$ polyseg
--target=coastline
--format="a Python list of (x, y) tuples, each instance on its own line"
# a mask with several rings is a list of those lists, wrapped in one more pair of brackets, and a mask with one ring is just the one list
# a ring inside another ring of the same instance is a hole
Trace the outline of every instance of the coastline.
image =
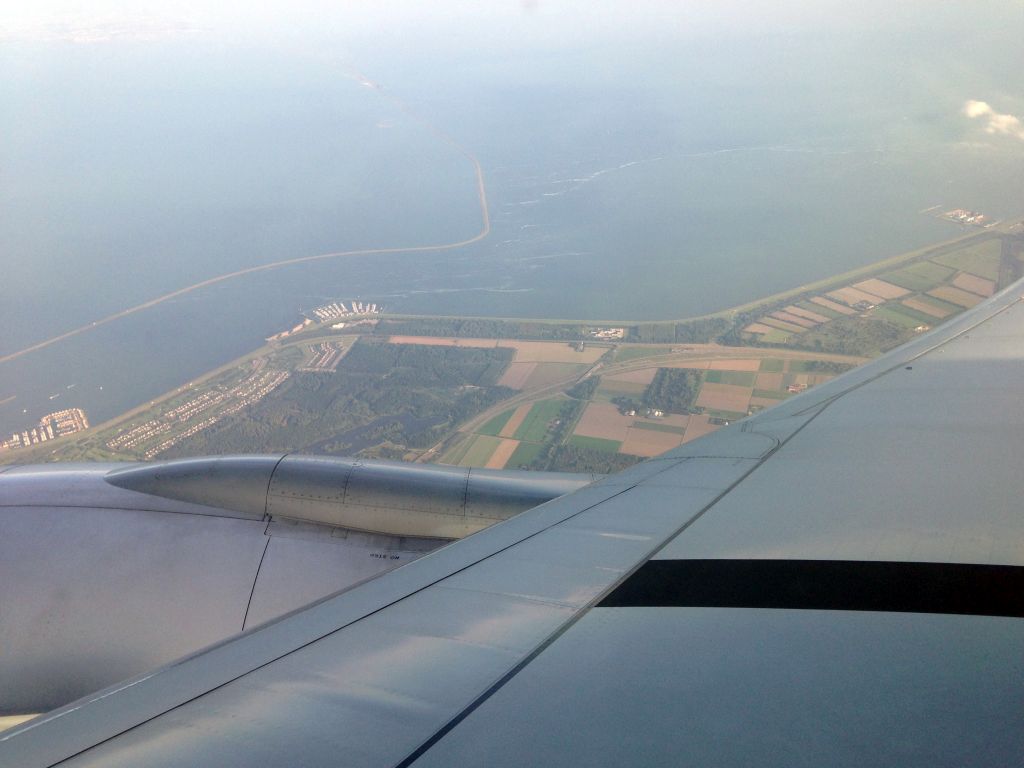
[[(1024, 220), (1012, 220), (986, 230), (964, 233), (956, 237), (883, 259), (868, 265), (805, 284), (743, 304), (705, 315), (662, 321), (585, 320), (504, 318), (492, 317), (386, 314), (376, 315), (380, 322), (399, 321), (406, 323), (481, 322), (519, 324), (554, 327), (569, 326), (621, 325), (633, 328), (713, 320), (734, 320), (743, 313), (748, 313), (812, 291), (823, 291), (839, 285), (938, 256), (1009, 234), (1020, 228)], [(58, 449), (74, 440), (112, 430), (192, 390), (198, 391), (210, 381), (252, 361), (293, 347), (304, 346), (334, 339), (346, 334), (331, 329), (329, 321), (313, 325), (284, 342), (269, 342), (253, 349), (149, 400), (95, 425), (85, 432), (56, 439), (46, 445)], [(678, 343), (627, 340), (614, 344), (625, 349), (649, 348), (648, 354), (643, 354), (637, 359), (653, 363), (670, 358)], [(42, 458), (34, 448), (20, 449), (0, 463), (20, 462), (23, 454), (26, 460)], [(420, 334), (411, 335), (433, 336), (427, 329)], [(372, 324), (369, 328), (370, 335), (376, 335)], [(731, 347), (725, 346), (721, 351), (726, 352)], [(494, 338), (521, 338), (512, 336)]]

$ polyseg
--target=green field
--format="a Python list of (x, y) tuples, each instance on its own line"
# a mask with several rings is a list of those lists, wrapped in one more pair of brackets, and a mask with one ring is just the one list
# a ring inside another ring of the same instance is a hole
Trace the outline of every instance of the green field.
[(542, 387), (578, 376), (584, 372), (589, 366), (575, 363), (540, 363), (529, 377), (525, 383), (525, 387), (530, 389)]
[(777, 391), (779, 390), (768, 390), (754, 389), (752, 393), (752, 397), (756, 397), (774, 399), (784, 399), (790, 396), (791, 393), (785, 390)]
[(924, 291), (932, 288), (948, 280), (953, 275), (954, 270), (929, 261), (923, 261), (911, 265), (902, 269), (880, 275), (880, 279), (890, 282), (907, 289), (915, 291)]
[(951, 315), (941, 319), (937, 318), (933, 318), (931, 325), (949, 319), (953, 315), (958, 314), (964, 311), (963, 307), (951, 303), (930, 295), (923, 294), (916, 297), (920, 300), (943, 311), (951, 313)]
[(548, 426), (551, 421), (557, 418), (565, 401), (558, 399), (551, 399), (538, 402), (533, 405), (523, 422), (516, 431), (514, 437), (519, 440), (529, 442), (539, 443), (544, 441), (548, 433)]
[[(906, 317), (914, 319), (919, 324), (933, 326), (943, 321), (942, 320), (898, 303), (893, 303), (886, 306), (885, 309), (900, 313)], [(920, 295), (918, 299), (924, 299)]]
[(732, 421), (738, 420), (744, 418), (748, 415), (747, 413), (735, 412), (720, 410), (709, 409), (704, 412), (708, 417)]
[(607, 379), (602, 379), (598, 392), (613, 396), (623, 394), (630, 395), (641, 394), (646, 390), (648, 385), (643, 383), (635, 382), (612, 381)]
[(785, 364), (785, 360), (778, 359), (766, 358), (761, 361), (760, 366), (760, 371), (770, 373), (779, 372), (779, 373), (783, 372)]
[(513, 408), (494, 417), (488, 421), (481, 427), (477, 431), (478, 434), (484, 435), (497, 436), (505, 426), (513, 414), (514, 410)]
[(607, 439), (575, 435), (568, 440), (568, 444), (576, 447), (608, 453), (617, 453), (622, 442)]
[(933, 258), (933, 262), (955, 269), (965, 271), (978, 276), (997, 281), (1000, 275), (1002, 244), (1000, 239), (993, 239)]
[[(843, 373), (854, 366), (848, 363), (841, 363), (818, 360), (790, 360), (789, 369), (790, 374), (797, 373), (813, 373), (836, 374)], [(783, 378), (788, 383), (793, 383), (793, 377), (788, 375)]]
[(710, 370), (705, 375), (705, 381), (709, 383), (715, 383), (742, 386), (753, 386), (756, 376), (756, 372), (738, 371), (726, 371)]
[(473, 435), (459, 442), (457, 446), (447, 451), (439, 460), (440, 464), (459, 465), (463, 459), (474, 441)]
[(459, 466), (473, 466), (477, 467), (484, 466), (490, 458), (501, 442), (500, 438), (482, 435), (478, 435), (473, 438), (472, 443), (462, 458), (459, 462)]
[(619, 382), (610, 382), (611, 386), (602, 385), (592, 396), (591, 400), (597, 402), (611, 402), (615, 400), (627, 399), (633, 401), (635, 407), (641, 403), (643, 395), (647, 388), (647, 385), (637, 383)]
[(915, 328), (922, 324), (931, 324), (927, 321), (920, 320), (921, 314), (900, 305), (894, 305), (880, 307), (873, 310), (874, 314), (896, 324), (909, 328)]
[(598, 402), (610, 402), (614, 399), (619, 398), (628, 398), (633, 400), (639, 402), (647, 388), (647, 385), (638, 383), (622, 382), (610, 382), (610, 386), (605, 386), (602, 382), (602, 386), (596, 391), (591, 399)]
[(639, 358), (644, 358), (659, 354), (666, 354), (671, 350), (667, 347), (641, 346), (621, 347), (617, 350), (615, 357), (615, 362), (625, 362)]
[(543, 449), (542, 445), (534, 443), (521, 443), (513, 453), (506, 465), (506, 469), (524, 468), (529, 466)]
[(686, 431), (684, 427), (675, 426), (668, 424), (654, 423), (637, 421), (632, 424), (633, 428), (678, 434), (682, 435)]
[(783, 344), (787, 342), (793, 334), (784, 331), (774, 330), (766, 334), (761, 335), (760, 338), (762, 342), (770, 344)]

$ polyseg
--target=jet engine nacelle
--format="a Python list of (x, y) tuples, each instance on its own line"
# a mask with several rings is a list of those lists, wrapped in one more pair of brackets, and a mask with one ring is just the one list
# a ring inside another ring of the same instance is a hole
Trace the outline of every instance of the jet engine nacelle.
[(514, 472), (317, 457), (243, 456), (136, 464), (57, 464), (0, 469), (0, 715), (45, 711), (223, 639), (419, 557), (446, 543), (589, 483), (594, 476)]

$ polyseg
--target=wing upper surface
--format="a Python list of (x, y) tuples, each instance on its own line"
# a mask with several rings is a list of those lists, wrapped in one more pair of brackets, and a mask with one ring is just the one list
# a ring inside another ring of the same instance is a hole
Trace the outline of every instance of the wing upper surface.
[[(1024, 484), (1018, 458), (1024, 448), (1024, 414), (1018, 393), (1024, 378), (1024, 311), (1017, 284), (987, 303), (888, 355), (763, 413), (516, 517), (358, 587), (153, 673), (68, 706), (0, 737), (0, 761), (14, 765), (250, 765), (256, 763), (387, 765), (471, 760), (488, 744), (516, 742), (539, 751), (503, 753), (505, 762), (564, 762), (573, 739), (530, 738), (545, 719), (528, 715), (533, 704), (569, 729), (571, 707), (604, 729), (620, 725), (618, 744), (657, 739), (667, 726), (656, 716), (688, 689), (704, 693), (722, 675), (716, 723), (743, 722), (742, 679), (778, 686), (783, 678), (759, 677), (752, 666), (762, 653), (777, 661), (773, 672), (795, 671), (800, 653), (825, 670), (830, 653), (859, 652), (868, 670), (882, 659), (901, 664), (911, 689), (924, 673), (905, 672), (923, 659), (937, 664), (976, 645), (997, 662), (1024, 648), (1020, 618), (947, 616), (908, 626), (887, 614), (867, 613), (860, 623), (827, 611), (761, 611), (708, 607), (595, 607), (652, 561), (793, 561), (980, 564), (1018, 569), (1024, 559), (1024, 522), (1018, 510)], [(686, 649), (650, 643), (681, 635), (714, 657), (684, 675), (668, 662)], [(806, 703), (834, 684), (854, 685), (855, 668), (837, 679), (806, 677), (805, 706), (790, 706), (812, 733)], [(660, 693), (647, 726), (629, 720), (629, 703), (642, 697), (645, 686)], [(1021, 682), (1020, 662), (992, 690), (998, 711), (1014, 702), (1005, 680)], [(915, 655), (911, 649), (928, 631), (949, 641)], [(968, 711), (1004, 731), (1006, 722), (984, 707)], [(711, 651), (728, 646), (741, 665), (734, 670)], [(614, 665), (594, 647), (621, 649)], [(902, 711), (898, 709), (868, 726), (879, 729)], [(969, 673), (946, 682), (969, 690)], [(625, 711), (595, 703), (611, 695)], [(608, 746), (605, 759), (629, 759)], [(606, 743), (594, 732), (590, 744)]]

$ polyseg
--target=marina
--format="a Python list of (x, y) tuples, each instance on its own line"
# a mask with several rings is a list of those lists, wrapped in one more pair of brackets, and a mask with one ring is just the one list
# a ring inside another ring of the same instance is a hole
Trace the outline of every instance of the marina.
[(77, 408), (71, 408), (49, 413), (42, 417), (37, 425), (28, 429), (13, 433), (11, 437), (0, 443), (0, 451), (21, 448), (40, 444), (62, 436), (69, 435), (89, 429), (89, 422), (84, 410)]
[(335, 321), (347, 318), (379, 314), (383, 311), (383, 307), (375, 303), (352, 301), (350, 309), (344, 302), (334, 302), (315, 308), (312, 312), (319, 322), (323, 323)]

